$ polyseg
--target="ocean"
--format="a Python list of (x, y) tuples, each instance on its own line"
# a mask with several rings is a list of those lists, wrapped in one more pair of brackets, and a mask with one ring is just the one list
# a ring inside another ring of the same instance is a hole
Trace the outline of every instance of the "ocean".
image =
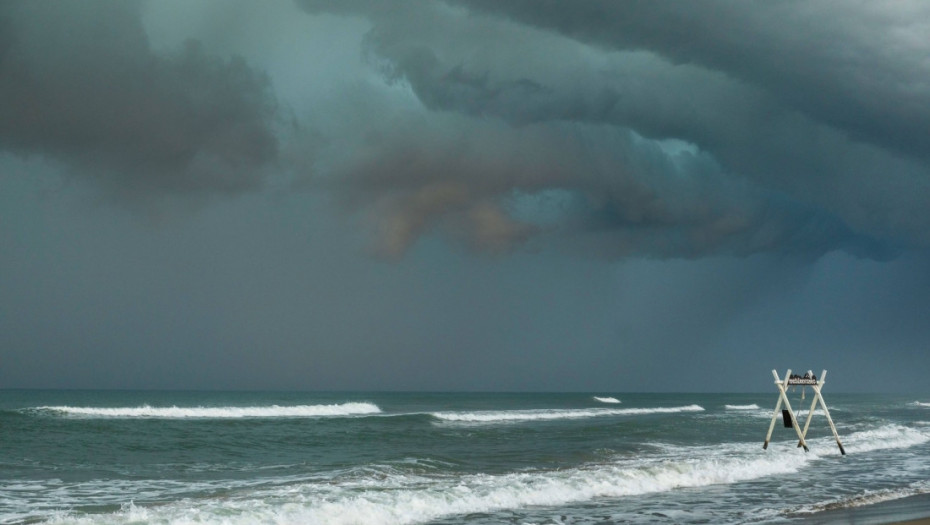
[[(769, 449), (762, 448), (778, 393), (750, 394), (512, 393), (383, 393), (75, 391), (0, 390), (0, 523), (141, 524), (145, 523), (302, 524), (435, 524), (784, 523), (827, 522), (841, 510), (930, 493), (930, 399), (899, 396), (832, 394), (826, 384), (824, 395), (847, 454), (841, 455), (821, 410), (815, 412), (808, 436), (809, 453), (797, 448), (795, 433), (778, 419)], [(792, 406), (798, 409), (801, 391), (790, 392)], [(813, 400), (808, 389), (804, 408)]]

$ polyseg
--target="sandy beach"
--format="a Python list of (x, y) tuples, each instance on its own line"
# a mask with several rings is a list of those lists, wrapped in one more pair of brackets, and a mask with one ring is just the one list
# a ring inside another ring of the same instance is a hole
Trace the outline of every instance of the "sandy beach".
[(805, 523), (825, 525), (930, 525), (930, 493), (865, 506), (832, 510), (816, 514), (807, 519)]

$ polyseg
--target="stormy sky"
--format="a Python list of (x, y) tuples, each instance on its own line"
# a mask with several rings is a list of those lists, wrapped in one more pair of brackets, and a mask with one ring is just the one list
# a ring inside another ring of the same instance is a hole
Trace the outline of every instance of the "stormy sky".
[(923, 2), (762, 2), (346, 1), (0, 1), (0, 388), (288, 389), (317, 390), (768, 391), (772, 369), (830, 370), (830, 390), (930, 393), (930, 4)]

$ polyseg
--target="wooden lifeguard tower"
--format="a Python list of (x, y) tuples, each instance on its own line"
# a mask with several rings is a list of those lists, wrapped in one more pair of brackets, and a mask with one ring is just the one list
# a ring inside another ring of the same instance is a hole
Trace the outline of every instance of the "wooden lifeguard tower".
[[(767, 449), (780, 410), (784, 420), (784, 426), (794, 428), (799, 439), (798, 447), (803, 447), (806, 453), (808, 449), (805, 439), (812, 417), (819, 402), (835, 438), (842, 456), (846, 454), (821, 392), (827, 371), (823, 370), (819, 380), (809, 369), (804, 376), (792, 375), (789, 368), (784, 378), (780, 378), (776, 370), (771, 370), (775, 380), (775, 384), (779, 391), (779, 399), (776, 405), (764, 444), (762, 449)], [(805, 423), (802, 430), (791, 407), (787, 394), (787, 389), (791, 386), (811, 387), (814, 393), (814, 399), (809, 409)], [(782, 410), (782, 402), (787, 409)]]

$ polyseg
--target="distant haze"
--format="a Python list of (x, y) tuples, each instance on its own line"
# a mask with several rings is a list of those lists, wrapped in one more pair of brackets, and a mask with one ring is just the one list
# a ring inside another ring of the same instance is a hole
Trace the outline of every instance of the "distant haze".
[(930, 397), (930, 61), (930, 4), (923, 2), (640, 2), (460, 1), (170, 1), (0, 2), (0, 388), (289, 389), (332, 390), (751, 391), (771, 389), (771, 369), (828, 370), (828, 391), (892, 391)]

